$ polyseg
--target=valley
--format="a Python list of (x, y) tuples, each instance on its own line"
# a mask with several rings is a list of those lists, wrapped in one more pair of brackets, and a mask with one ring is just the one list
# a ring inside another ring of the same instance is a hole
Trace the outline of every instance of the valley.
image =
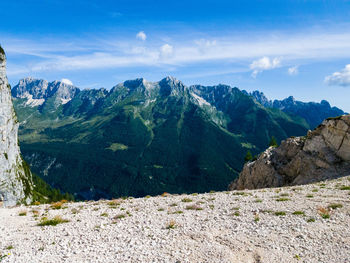
[[(85, 200), (126, 196), (141, 197), (147, 195), (157, 195), (163, 192), (178, 193), (204, 192), (212, 190), (226, 190), (229, 183), (237, 177), (243, 166), (245, 154), (249, 151), (255, 156), (267, 148), (272, 137), (276, 138), (278, 142), (288, 137), (304, 135), (313, 125), (301, 116), (275, 108), (265, 107), (253, 96), (236, 88), (225, 85), (209, 86), (186, 86), (180, 81), (172, 77), (167, 77), (158, 82), (150, 82), (143, 79), (128, 80), (115, 86), (109, 92), (105, 89), (81, 90), (71, 85), (57, 81), (52, 82), (29, 78), (24, 79), (12, 88), (13, 102), (20, 122), (19, 137), (22, 153), (32, 170), (52, 186), (62, 191), (74, 194), (77, 200)], [(331, 117), (344, 111), (328, 106), (319, 107), (323, 115)]]

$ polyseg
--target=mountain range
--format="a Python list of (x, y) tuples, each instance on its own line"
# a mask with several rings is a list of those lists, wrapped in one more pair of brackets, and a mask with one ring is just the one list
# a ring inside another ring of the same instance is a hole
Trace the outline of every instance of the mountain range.
[(243, 91), (247, 94), (251, 96), (258, 102), (265, 107), (279, 109), (286, 113), (295, 115), (300, 116), (306, 120), (312, 129), (316, 128), (324, 120), (329, 117), (340, 116), (346, 113), (340, 109), (336, 107), (331, 107), (328, 101), (323, 100), (319, 103), (313, 102), (303, 102), (295, 100), (294, 96), (290, 96), (283, 100), (271, 100), (267, 99), (263, 93), (258, 91), (249, 92)]
[(58, 81), (48, 82), (44, 80), (29, 78), (21, 80), (12, 89), (13, 103), (20, 122), (19, 138), (24, 159), (30, 164), (33, 171), (51, 185), (67, 192), (74, 193), (77, 199), (93, 199), (123, 196), (137, 196), (154, 195), (162, 193), (203, 192), (213, 190), (224, 190), (238, 175), (244, 165), (244, 157), (247, 151), (257, 154), (267, 148), (271, 137), (275, 137), (278, 142), (288, 137), (302, 135), (319, 123), (319, 118), (332, 117), (344, 114), (341, 110), (330, 106), (328, 102), (314, 103), (303, 103), (290, 98), (280, 101), (271, 102), (260, 92), (249, 93), (227, 85), (205, 86), (196, 85), (187, 87), (180, 81), (172, 77), (167, 77), (158, 82), (150, 82), (143, 79), (128, 80), (115, 86), (111, 89), (80, 89), (70, 84)]

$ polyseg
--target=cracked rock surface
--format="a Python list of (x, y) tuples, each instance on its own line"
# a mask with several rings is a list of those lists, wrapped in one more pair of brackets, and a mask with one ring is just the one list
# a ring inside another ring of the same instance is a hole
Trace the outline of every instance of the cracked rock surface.
[(326, 120), (313, 131), (309, 131), (306, 137), (302, 137), (290, 138), (282, 142), (280, 146), (276, 148), (271, 147), (261, 154), (257, 160), (246, 164), (237, 180), (230, 184), (229, 189), (252, 189), (268, 187), (277, 187), (287, 185), (295, 185), (311, 183), (327, 179), (340, 177), (350, 174), (350, 115), (345, 115), (335, 118), (330, 118)]

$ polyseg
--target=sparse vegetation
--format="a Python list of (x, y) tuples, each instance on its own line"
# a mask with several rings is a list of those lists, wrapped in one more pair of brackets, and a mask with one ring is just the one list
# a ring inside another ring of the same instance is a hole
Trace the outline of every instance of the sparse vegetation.
[(40, 226), (55, 226), (62, 223), (66, 223), (70, 221), (65, 219), (64, 219), (60, 216), (56, 215), (58, 216), (53, 217), (55, 218), (50, 219), (46, 218), (47, 217), (42, 218), (39, 224), (37, 225)]
[(72, 215), (73, 214), (76, 214), (80, 211), (78, 209), (74, 208), (72, 209), (71, 210)]
[(113, 199), (107, 202), (107, 203), (110, 208), (116, 208), (122, 203), (121, 200), (117, 199)]
[(182, 202), (192, 202), (193, 200), (189, 198), (184, 198), (183, 197)]
[(186, 206), (186, 209), (189, 210), (203, 210), (203, 208), (202, 208), (197, 205), (193, 204), (193, 205)]
[(269, 146), (276, 147), (278, 147), (278, 144), (276, 139), (275, 136), (272, 136), (269, 143)]
[(256, 222), (260, 221), (260, 218), (258, 214), (255, 214), (254, 219), (255, 223)]
[(296, 211), (291, 214), (296, 215), (303, 215), (304, 217), (305, 213), (302, 211)]
[(115, 219), (121, 219), (126, 217), (126, 215), (124, 214), (117, 214), (117, 215), (112, 218)]
[(315, 197), (311, 194), (306, 195), (307, 198), (311, 198)]
[(38, 217), (39, 215), (39, 211), (37, 210), (33, 210), (30, 212), (32, 212), (34, 217)]
[(245, 162), (249, 162), (253, 160), (253, 156), (251, 152), (248, 150), (245, 156), (244, 160)]
[(27, 215), (27, 211), (20, 211), (18, 215), (21, 216), (26, 216)]
[(324, 219), (328, 219), (330, 218), (330, 214), (328, 209), (323, 207), (319, 207), (318, 210), (320, 216)]
[[(1, 255), (0, 253), (0, 262), (8, 256), (9, 255)], [(1, 49), (0, 51), (1, 54)], [(1, 48), (1, 45), (0, 47)]]
[(277, 216), (285, 216), (286, 214), (286, 212), (280, 211), (276, 211), (274, 214)]
[(99, 216), (104, 217), (108, 217), (108, 213), (103, 213)]
[(176, 228), (176, 222), (173, 220), (172, 220), (167, 224), (166, 229), (172, 229)]
[(291, 199), (287, 198), (277, 198), (276, 201), (281, 202), (288, 201)]
[(343, 190), (350, 190), (350, 186), (342, 186), (338, 189)]
[(329, 207), (327, 208), (335, 210), (336, 209), (341, 208), (344, 206), (342, 204), (338, 203), (333, 203), (327, 206)]
[(233, 195), (242, 195), (243, 196), (247, 194), (244, 192), (234, 192)]
[(312, 217), (308, 219), (307, 222), (311, 223), (309, 222), (315, 222), (315, 218)]

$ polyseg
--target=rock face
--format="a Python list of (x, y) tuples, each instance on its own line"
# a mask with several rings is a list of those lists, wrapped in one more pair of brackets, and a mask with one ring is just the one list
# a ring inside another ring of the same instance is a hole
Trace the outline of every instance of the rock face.
[(55, 108), (60, 105), (65, 104), (78, 94), (80, 90), (72, 85), (66, 83), (61, 81), (57, 81), (49, 82), (45, 80), (35, 79), (29, 77), (21, 80), (19, 82), (12, 90), (12, 96), (18, 98), (27, 98), (26, 105), (33, 107), (43, 105), (49, 100), (53, 100)]
[(261, 154), (257, 160), (246, 164), (238, 179), (229, 185), (229, 189), (250, 189), (305, 184), (318, 181), (345, 176), (350, 174), (350, 115), (345, 115), (335, 118), (330, 118), (326, 120), (313, 131), (309, 131), (306, 137), (302, 137), (290, 138), (282, 142), (280, 146), (276, 148), (271, 147)]
[(21, 157), (18, 142), (18, 123), (13, 106), (11, 96), (11, 90), (6, 75), (6, 58), (2, 49), (0, 49), (0, 141), (0, 202), (2, 201), (5, 206), (12, 206), (18, 203), (29, 203), (32, 199), (31, 195), (33, 186), (32, 181), (32, 176), (28, 167), (24, 163)]

